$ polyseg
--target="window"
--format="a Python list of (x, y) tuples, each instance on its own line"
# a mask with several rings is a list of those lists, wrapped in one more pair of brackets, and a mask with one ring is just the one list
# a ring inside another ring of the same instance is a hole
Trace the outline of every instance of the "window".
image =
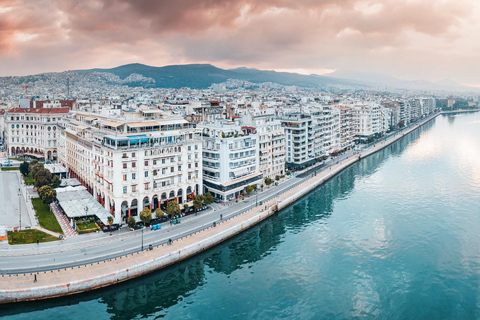
[(189, 162), (188, 167), (188, 169), (191, 169), (191, 164)]
[(195, 165), (196, 168), (198, 168), (198, 162), (196, 162)]
[(132, 162), (132, 168), (135, 168), (136, 166), (136, 162)]
[(145, 183), (145, 190), (149, 190), (149, 183)]
[(132, 192), (136, 192), (136, 186), (132, 186)]
[(171, 167), (171, 171), (173, 174), (174, 170), (174, 167)]
[(147, 176), (148, 178), (148, 171), (145, 171), (144, 173), (146, 178)]
[(126, 194), (127, 192), (127, 187), (123, 187), (123, 193)]
[(166, 159), (162, 159), (162, 164), (165, 164), (166, 163)]
[(135, 180), (136, 178), (136, 174), (134, 173), (132, 173), (132, 180)]
[(127, 163), (123, 163), (123, 168), (126, 169), (127, 167)]
[(188, 146), (188, 151), (191, 151), (191, 146)]
[(136, 157), (135, 156), (135, 153), (132, 153), (132, 158)]
[(195, 150), (198, 150), (198, 145), (195, 145)]
[(148, 160), (145, 161), (145, 166), (148, 166)]
[(127, 158), (127, 154), (125, 153), (123, 153), (122, 158)]
[(171, 158), (170, 159), (171, 163), (173, 163), (175, 161), (173, 157)]
[(127, 176), (125, 173), (123, 176), (123, 181), (127, 181)]
[(179, 167), (178, 165), (178, 171), (181, 171), (182, 170), (180, 165)]

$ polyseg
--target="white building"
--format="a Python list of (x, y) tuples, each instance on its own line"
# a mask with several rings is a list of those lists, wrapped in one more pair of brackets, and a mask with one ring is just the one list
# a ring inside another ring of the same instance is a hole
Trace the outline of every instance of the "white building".
[(281, 119), (282, 126), (285, 130), (286, 152), (286, 161), (287, 167), (294, 168), (303, 167), (316, 161), (315, 146), (314, 139), (315, 141), (315, 125), (311, 115), (300, 113), (291, 113), (293, 114), (288, 114)]
[(5, 147), (10, 156), (28, 155), (39, 159), (52, 160), (57, 160), (57, 155), (58, 128), (57, 123), (70, 112), (69, 108), (54, 108), (46, 109), (42, 108), (38, 109), (28, 108), (15, 108), (7, 111), (4, 116), (5, 143)]
[(260, 115), (248, 117), (248, 115), (242, 117), (242, 123), (255, 128), (259, 139), (259, 169), (265, 178), (269, 178), (273, 179), (277, 176), (284, 175), (285, 169), (285, 134), (283, 129), (279, 120), (275, 120), (273, 114), (267, 114), (263, 115)]
[(59, 159), (68, 169), (70, 176), (77, 178), (100, 203), (111, 212), (117, 223), (131, 216), (137, 216), (143, 207), (149, 207), (152, 211), (159, 207), (165, 211), (168, 201), (176, 200), (180, 204), (191, 203), (193, 195), (202, 194), (202, 146), (198, 131), (194, 125), (182, 119), (154, 119), (120, 120), (100, 119), (92, 120), (90, 124), (72, 117), (61, 122), (59, 143), (63, 146), (59, 152)]
[(220, 201), (228, 201), (234, 199), (244, 192), (247, 186), (255, 184), (259, 186), (263, 183), (263, 176), (259, 169), (259, 143), (258, 134), (248, 128), (242, 129), (238, 124), (224, 120), (218, 120), (214, 123), (208, 124), (199, 124), (198, 127), (202, 129), (203, 149), (203, 183), (205, 188), (204, 192), (210, 192), (214, 197)]

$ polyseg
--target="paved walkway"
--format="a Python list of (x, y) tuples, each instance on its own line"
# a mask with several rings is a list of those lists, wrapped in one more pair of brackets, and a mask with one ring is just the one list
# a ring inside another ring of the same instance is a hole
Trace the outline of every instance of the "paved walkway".
[(69, 237), (73, 236), (78, 235), (77, 231), (73, 230), (73, 229), (68, 219), (61, 211), (58, 207), (56, 203), (54, 203), (54, 202), (50, 204), (50, 207), (60, 225), (65, 236), (65, 237)]

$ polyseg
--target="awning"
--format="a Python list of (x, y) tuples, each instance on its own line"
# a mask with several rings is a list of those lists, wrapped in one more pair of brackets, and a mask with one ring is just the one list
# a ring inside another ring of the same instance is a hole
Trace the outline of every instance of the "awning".
[[(108, 217), (111, 213), (98, 202), (92, 196), (82, 185), (78, 187), (73, 187), (59, 188), (55, 189), (57, 193), (57, 199), (62, 209), (69, 218), (85, 217), (86, 215), (91, 216), (95, 215), (106, 224), (108, 224)], [(89, 208), (86, 212), (85, 208)]]
[(102, 122), (102, 126), (118, 127), (122, 125), (123, 123), (124, 122), (120, 122), (111, 120), (107, 120)]
[(144, 127), (155, 126), (159, 126), (158, 122), (154, 121), (144, 121), (140, 122), (135, 122), (127, 123), (128, 127), (133, 128)]

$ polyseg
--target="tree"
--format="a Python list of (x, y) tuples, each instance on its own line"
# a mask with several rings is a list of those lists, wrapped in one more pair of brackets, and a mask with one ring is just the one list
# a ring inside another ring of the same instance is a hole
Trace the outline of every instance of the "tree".
[(27, 176), (30, 171), (29, 169), (29, 165), (25, 160), (24, 162), (20, 164), (19, 168), (20, 172), (23, 176)]
[(400, 129), (404, 127), (405, 127), (405, 123), (404, 120), (401, 120), (398, 124), (398, 126)]
[(47, 169), (42, 168), (38, 170), (34, 177), (35, 181), (35, 186), (37, 189), (43, 186), (47, 185), (51, 185), (52, 180), (52, 176), (51, 172)]
[(171, 217), (176, 215), (180, 214), (181, 210), (179, 204), (175, 201), (172, 200), (168, 202), (167, 209), (167, 214), (171, 216)]
[(136, 222), (135, 218), (131, 216), (131, 217), (128, 218), (127, 223), (130, 228), (134, 228), (136, 223)]
[(268, 186), (274, 182), (271, 178), (265, 178), (265, 184)]
[(113, 219), (113, 218), (110, 214), (107, 219), (109, 226), (110, 235), (112, 235), (111, 228), (112, 225), (114, 220)]
[(248, 195), (254, 190), (252, 186), (248, 185), (247, 184), (246, 191), (247, 195)]
[(155, 214), (156, 218), (160, 218), (164, 217), (164, 212), (159, 208), (158, 207), (155, 211)]
[(185, 215), (187, 213), (189, 209), (189, 205), (185, 203), (184, 205), (184, 209)]
[(44, 185), (38, 189), (38, 191), (40, 198), (44, 204), (48, 204), (48, 205), (53, 202), (56, 198), (56, 191), (52, 189), (52, 187), (48, 185)]
[(203, 196), (201, 195), (196, 195), (193, 200), (193, 205), (196, 211), (200, 209), (203, 207)]
[(59, 187), (61, 183), (61, 181), (58, 175), (53, 175), (51, 181), (51, 185), (53, 189), (55, 189)]
[(149, 223), (152, 218), (152, 214), (151, 210), (147, 207), (144, 207), (142, 211), (140, 213), (140, 217), (141, 221), (145, 223), (145, 224)]
[(37, 173), (40, 169), (44, 169), (44, 167), (42, 163), (37, 163), (33, 165), (31, 165), (32, 178), (33, 177), (34, 179)]
[(203, 197), (203, 202), (204, 200), (205, 205), (209, 205), (213, 203), (214, 199), (213, 200), (213, 195), (211, 193), (207, 192)]
[(32, 171), (33, 167), (37, 164), (38, 164), (38, 160), (35, 159), (35, 160), (30, 161), (29, 166), (29, 171)]
[[(280, 176), (278, 175), (276, 175), (275, 178), (276, 181), (279, 181), (280, 180)], [(309, 164), (306, 165), (309, 166)]]

